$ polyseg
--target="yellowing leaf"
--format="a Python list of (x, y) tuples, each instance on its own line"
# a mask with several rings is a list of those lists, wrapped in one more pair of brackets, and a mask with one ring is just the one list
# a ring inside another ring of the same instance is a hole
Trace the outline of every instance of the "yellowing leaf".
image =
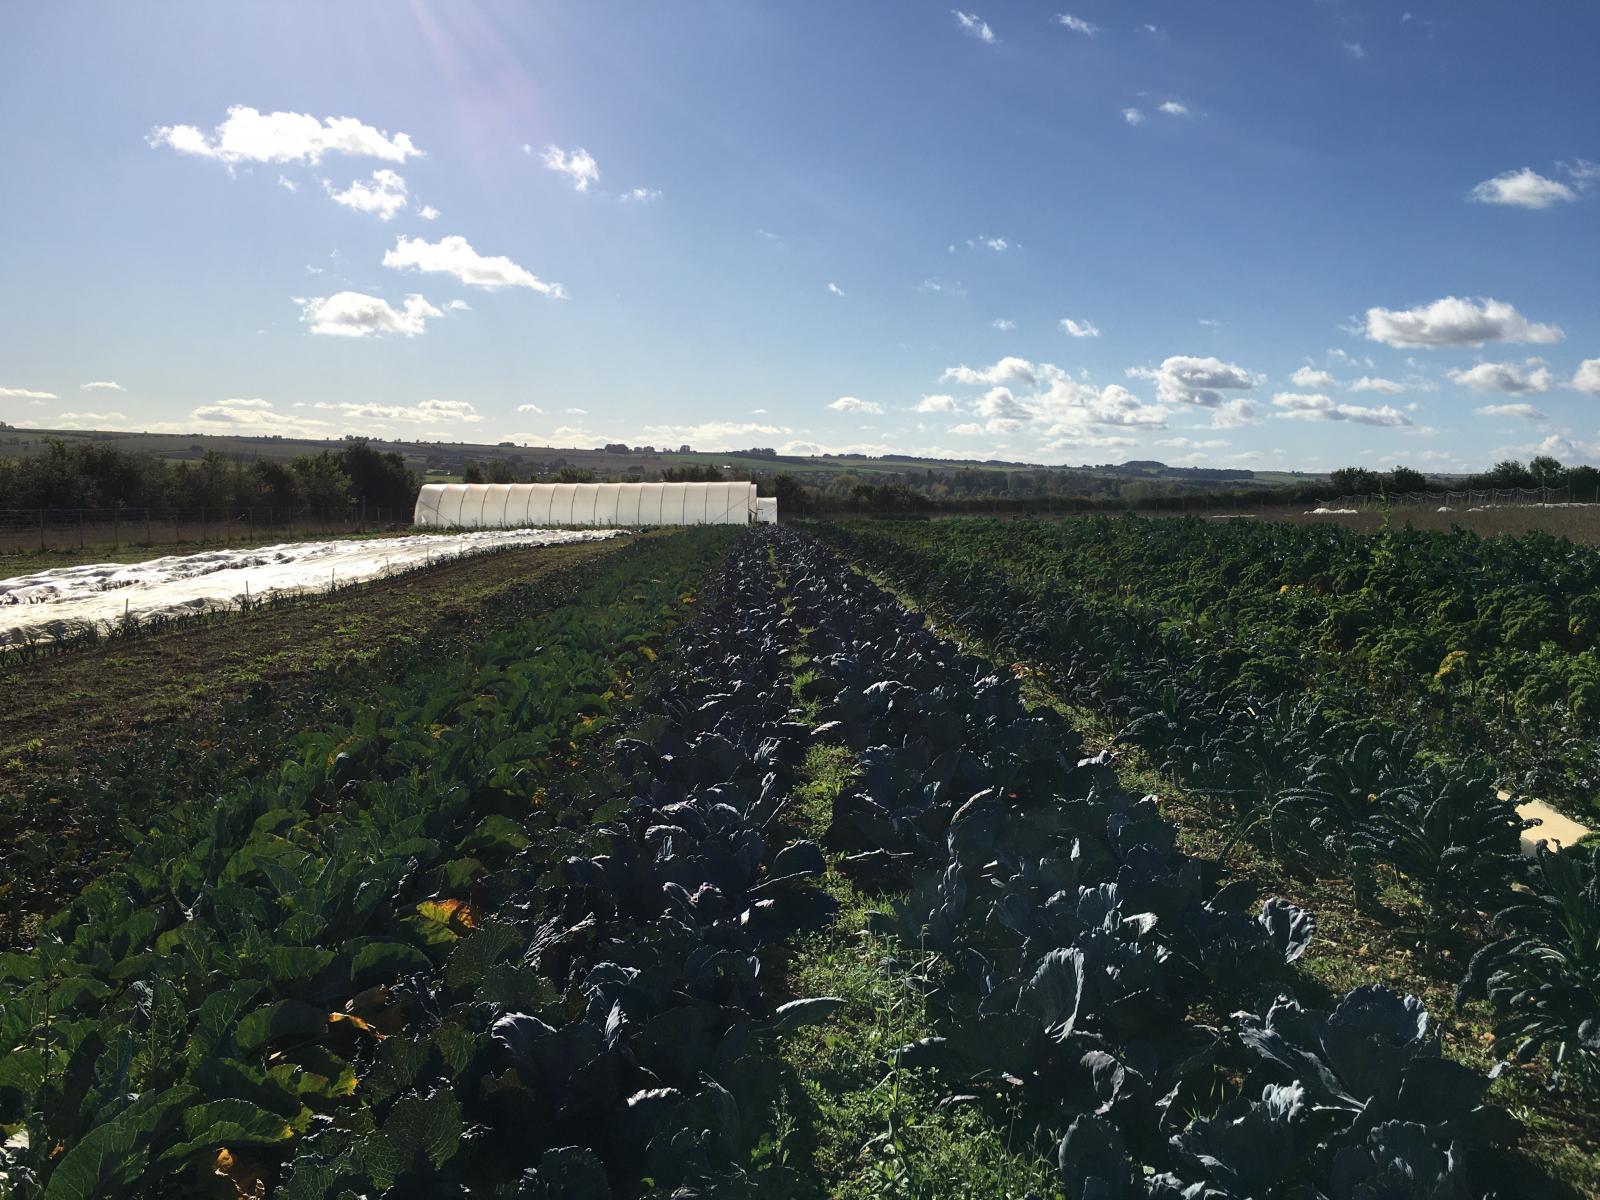
[(649, 661), (653, 663), (659, 658), (655, 650), (648, 646), (642, 646), (640, 649), (641, 654)]
[(423, 916), (443, 924), (468, 930), (477, 929), (479, 921), (469, 902), (457, 899), (425, 900), (417, 905), (417, 911)]

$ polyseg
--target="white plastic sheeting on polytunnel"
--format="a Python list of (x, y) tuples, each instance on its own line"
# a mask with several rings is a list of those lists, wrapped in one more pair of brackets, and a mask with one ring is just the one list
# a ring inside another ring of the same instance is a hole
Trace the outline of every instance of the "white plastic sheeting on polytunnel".
[(778, 523), (778, 500), (774, 497), (758, 497), (756, 504), (756, 520), (760, 523)]
[(477, 484), (425, 484), (420, 490), (413, 519), (417, 527), (457, 529), (543, 527), (630, 527), (664, 525), (747, 524), (755, 519), (757, 507), (756, 487), (749, 482), (675, 483)]

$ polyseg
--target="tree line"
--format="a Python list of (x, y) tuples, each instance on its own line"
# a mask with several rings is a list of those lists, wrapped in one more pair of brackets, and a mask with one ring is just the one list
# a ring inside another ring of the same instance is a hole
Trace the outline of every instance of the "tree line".
[(172, 461), (149, 454), (127, 452), (102, 443), (51, 441), (41, 455), (0, 459), (0, 509), (152, 509), (243, 513), (247, 510), (309, 511), (321, 514), (349, 511), (359, 506), (412, 511), (420, 481), (399, 454), (378, 452), (362, 439), (351, 438), (338, 450), (300, 456), (286, 463), (264, 460), (245, 462), (211, 450), (192, 460)]

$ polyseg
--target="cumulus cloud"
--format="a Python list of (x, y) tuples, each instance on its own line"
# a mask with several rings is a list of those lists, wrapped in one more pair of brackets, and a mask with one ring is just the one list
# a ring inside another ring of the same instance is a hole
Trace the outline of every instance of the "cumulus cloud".
[(471, 311), (471, 306), (465, 301), (458, 298), (453, 299), (446, 303), (445, 307), (447, 311), (457, 312), (455, 311), (464, 312)]
[(128, 419), (125, 414), (118, 412), (64, 412), (56, 419), (60, 428), (74, 428), (78, 427), (93, 428), (124, 424)]
[(398, 334), (413, 336), (424, 332), (426, 319), (441, 316), (442, 312), (418, 294), (408, 295), (401, 310), (396, 310), (385, 299), (351, 291), (342, 291), (331, 296), (295, 300), (302, 308), (301, 320), (309, 325), (313, 334), (331, 336), (358, 337)]
[(662, 193), (657, 189), (642, 186), (633, 188), (621, 194), (620, 199), (626, 202), (653, 203), (661, 197)]
[(1307, 365), (1296, 370), (1291, 376), (1291, 381), (1298, 387), (1309, 389), (1328, 389), (1337, 386), (1337, 381), (1329, 372)]
[(1191, 112), (1187, 106), (1174, 100), (1168, 100), (1157, 106), (1162, 113), (1173, 116), (1187, 116)]
[(384, 168), (373, 171), (370, 184), (356, 179), (343, 191), (338, 191), (330, 181), (324, 180), (324, 186), (329, 195), (336, 203), (354, 210), (378, 216), (381, 220), (388, 221), (405, 208), (407, 201), (407, 190), (403, 177), (391, 169)]
[(580, 148), (570, 152), (551, 144), (543, 151), (542, 162), (546, 168), (569, 177), (577, 191), (587, 191), (591, 184), (597, 182), (600, 176), (598, 165), (586, 149)]
[(952, 427), (949, 432), (962, 436), (983, 436), (986, 431), (982, 424), (968, 422)]
[(352, 418), (367, 421), (427, 424), (450, 423), (479, 423), (483, 418), (469, 402), (429, 399), (412, 406), (359, 402), (316, 403), (316, 409), (341, 412)]
[(1322, 394), (1294, 393), (1278, 393), (1273, 398), (1272, 405), (1284, 410), (1274, 415), (1285, 418), (1321, 421), (1346, 421), (1374, 426), (1389, 427), (1411, 426), (1413, 422), (1403, 413), (1387, 405), (1375, 407), (1339, 403)]
[(435, 220), (441, 215), (438, 209), (430, 205), (424, 205), (418, 209), (417, 214), (421, 219), (430, 221)]
[(1099, 388), (1075, 379), (1053, 363), (1033, 363), (1012, 355), (982, 369), (963, 366), (946, 369), (943, 379), (989, 389), (975, 404), (977, 414), (985, 419), (982, 431), (993, 434), (1008, 434), (1025, 428), (1051, 439), (1072, 439), (1080, 444), (1097, 429), (1108, 427), (1163, 427), (1168, 416), (1165, 407), (1144, 403), (1126, 389), (1116, 385)]
[(163, 423), (151, 427), (152, 432), (212, 432), (242, 434), (263, 433), (290, 436), (329, 436), (335, 428), (324, 420), (277, 412), (270, 401), (258, 398), (230, 398), (192, 409), (188, 421)]
[(1085, 36), (1094, 37), (1100, 32), (1099, 27), (1088, 21), (1069, 14), (1058, 14), (1055, 19), (1057, 23), (1070, 30)]
[(117, 391), (121, 392), (126, 390), (119, 382), (106, 380), (85, 382), (79, 386), (83, 390)]
[(1365, 334), (1369, 339), (1399, 348), (1448, 346), (1480, 346), (1489, 341), (1548, 344), (1561, 341), (1565, 335), (1557, 325), (1531, 323), (1510, 304), (1489, 298), (1473, 299), (1450, 296), (1405, 310), (1393, 310), (1377, 307), (1367, 309)]
[[(1242, 367), (1210, 356), (1170, 356), (1157, 368), (1129, 368), (1129, 377), (1150, 379), (1156, 383), (1158, 399), (1163, 403), (1192, 405), (1210, 409), (1221, 409), (1226, 407), (1222, 391), (1254, 389), (1256, 378)], [(1234, 404), (1227, 410), (1242, 419), (1254, 409), (1246, 405)]]
[(914, 411), (920, 413), (948, 413), (956, 411), (956, 405), (953, 397), (942, 394), (924, 394), (914, 407)]
[(1592, 396), (1600, 397), (1600, 358), (1593, 358), (1582, 361), (1569, 385), (1576, 390)]
[(1542, 422), (1548, 420), (1547, 414), (1527, 403), (1506, 403), (1481, 406), (1476, 411), (1481, 415), (1496, 417), (1513, 417), (1525, 419), (1534, 422)]
[(985, 43), (991, 44), (997, 41), (996, 36), (987, 23), (974, 14), (952, 9), (961, 29), (968, 34)]
[(1005, 318), (996, 318), (991, 323), (993, 328), (1003, 331), (1009, 331), (1015, 329), (1015, 323), (1011, 319)]
[(1145, 115), (1138, 107), (1127, 107), (1122, 110), (1122, 115), (1126, 123), (1133, 126), (1137, 126), (1143, 124), (1146, 119)]
[(520, 405), (515, 410), (520, 413), (529, 413), (538, 415), (542, 415), (544, 411), (539, 405), (529, 403)]
[(23, 399), (44, 401), (57, 399), (56, 393), (13, 387), (0, 387), (0, 398)]
[(1534, 394), (1548, 392), (1554, 381), (1552, 373), (1547, 367), (1536, 365), (1530, 370), (1511, 363), (1482, 362), (1469, 369), (1450, 371), (1449, 376), (1453, 381), (1481, 392), (1498, 392), (1510, 394)]
[(968, 240), (969, 249), (985, 248), (997, 253), (1002, 253), (1011, 248), (1012, 243), (1004, 237), (981, 235), (979, 237)]
[(837, 399), (826, 406), (835, 411), (846, 413), (856, 413), (881, 415), (883, 411), (882, 406), (874, 401), (864, 401), (852, 396), (845, 396)]
[(382, 261), (385, 266), (422, 272), (447, 274), (466, 284), (491, 289), (510, 286), (521, 286), (555, 298), (565, 298), (565, 292), (559, 283), (547, 283), (505, 256), (485, 256), (478, 254), (461, 235), (450, 235), (432, 244), (421, 238), (408, 238), (402, 235), (394, 248), (386, 252)]
[(1224, 401), (1216, 407), (1210, 409), (1212, 427), (1220, 429), (1240, 428), (1257, 420), (1257, 408), (1253, 401), (1243, 397), (1235, 397)]
[(401, 163), (422, 153), (404, 132), (391, 136), (352, 117), (331, 117), (320, 120), (307, 114), (280, 112), (262, 114), (253, 107), (238, 105), (229, 107), (226, 118), (210, 136), (191, 124), (158, 127), (149, 139), (153, 146), (167, 146), (181, 153), (214, 159), (231, 165), (250, 162), (318, 163), (325, 154), (334, 153)]
[(830, 281), (826, 285), (828, 292), (837, 297), (845, 297), (845, 291), (835, 283)]
[(1469, 193), (1469, 199), (1478, 203), (1518, 207), (1537, 210), (1547, 209), (1558, 203), (1570, 202), (1578, 199), (1578, 193), (1573, 187), (1524, 167), (1518, 170), (1511, 170), (1474, 186)]
[(1032, 362), (1015, 356), (1006, 356), (991, 366), (983, 368), (973, 368), (963, 365), (946, 368), (940, 378), (940, 382), (954, 382), (975, 386), (983, 385), (1016, 384), (1032, 388), (1037, 382)]
[(1063, 330), (1073, 338), (1099, 338), (1100, 330), (1090, 321), (1079, 322), (1071, 318), (1063, 318), (1060, 323)]
[(1363, 376), (1355, 380), (1348, 389), (1353, 392), (1375, 392), (1387, 394), (1400, 394), (1406, 391), (1406, 386), (1402, 383), (1381, 377)]
[(711, 421), (690, 425), (645, 425), (633, 440), (645, 444), (691, 444), (698, 450), (723, 451), (751, 447), (755, 439), (777, 435), (787, 435), (793, 432), (792, 428), (765, 423), (722, 421)]

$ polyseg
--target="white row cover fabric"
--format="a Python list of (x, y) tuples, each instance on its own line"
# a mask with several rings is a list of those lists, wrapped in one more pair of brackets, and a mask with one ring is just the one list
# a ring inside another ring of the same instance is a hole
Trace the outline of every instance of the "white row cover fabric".
[(756, 519), (758, 523), (778, 523), (778, 500), (774, 497), (758, 497), (756, 503)]
[(612, 527), (750, 523), (757, 515), (756, 485), (746, 482), (710, 483), (493, 484), (427, 484), (420, 489), (413, 524), (423, 528), (471, 529), (475, 528)]

